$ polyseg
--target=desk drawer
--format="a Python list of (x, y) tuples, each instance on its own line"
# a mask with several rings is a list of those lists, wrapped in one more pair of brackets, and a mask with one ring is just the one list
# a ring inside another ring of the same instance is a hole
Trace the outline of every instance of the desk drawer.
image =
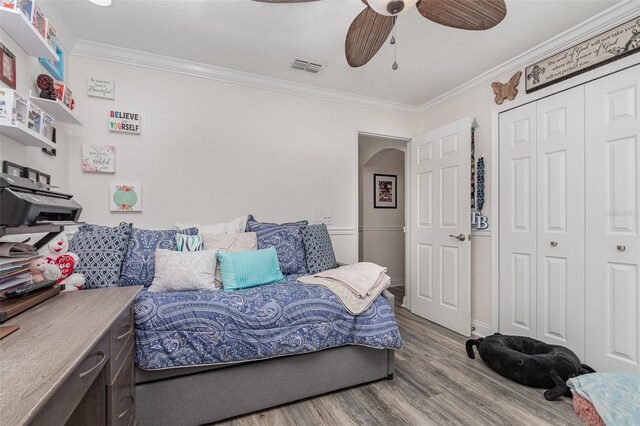
[(135, 416), (135, 400), (133, 346), (131, 346), (125, 357), (125, 361), (122, 367), (112, 385), (109, 385), (107, 391), (107, 417), (108, 425), (128, 426)]
[(112, 357), (109, 364), (109, 370), (108, 383), (112, 384), (120, 370), (130, 348), (134, 341), (134, 321), (133, 304), (116, 320), (110, 330), (110, 352)]
[(109, 358), (109, 340), (108, 335), (104, 335), (97, 343), (87, 354), (66, 380), (62, 383), (56, 392), (51, 397), (48, 402), (40, 411), (34, 420), (33, 424), (38, 425), (43, 425), (64, 424), (78, 405), (96, 378), (103, 369)]

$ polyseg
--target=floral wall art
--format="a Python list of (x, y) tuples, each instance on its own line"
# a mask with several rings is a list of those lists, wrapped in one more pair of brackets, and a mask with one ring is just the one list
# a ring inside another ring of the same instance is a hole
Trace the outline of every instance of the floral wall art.
[(116, 147), (112, 145), (100, 145), (84, 144), (82, 147), (82, 153), (81, 164), (83, 172), (108, 173), (115, 173), (115, 161)]
[(142, 185), (136, 184), (112, 184), (110, 187), (110, 210), (113, 212), (142, 212)]

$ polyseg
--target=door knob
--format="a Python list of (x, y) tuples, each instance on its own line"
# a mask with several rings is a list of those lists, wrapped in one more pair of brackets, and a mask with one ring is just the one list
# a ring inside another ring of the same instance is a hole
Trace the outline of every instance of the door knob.
[(626, 250), (626, 246), (622, 245), (617, 245), (617, 250), (620, 251), (624, 251)]
[(460, 235), (455, 236), (457, 235), (450, 235), (450, 237), (458, 239), (460, 241), (465, 241), (466, 239), (465, 235), (463, 234), (458, 234)]

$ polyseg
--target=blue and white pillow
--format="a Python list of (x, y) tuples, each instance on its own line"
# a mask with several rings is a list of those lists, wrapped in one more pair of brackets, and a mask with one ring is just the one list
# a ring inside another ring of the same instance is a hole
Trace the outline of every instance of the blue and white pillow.
[(313, 274), (336, 268), (337, 266), (336, 259), (331, 240), (328, 230), (325, 224), (307, 225), (302, 229), (302, 233), (306, 256), (306, 265), (308, 273)]
[[(120, 286), (142, 285), (146, 287), (150, 286), (153, 281), (155, 270), (155, 251), (158, 249), (177, 250), (176, 237), (178, 231), (170, 230), (149, 230), (132, 227), (131, 234), (128, 244), (128, 251), (121, 270), (120, 281)], [(183, 234), (193, 234), (197, 233), (197, 229), (191, 228), (180, 232)]]
[(180, 233), (176, 233), (176, 239), (177, 251), (184, 252), (193, 252), (200, 251), (204, 250), (204, 243), (202, 237), (199, 235), (187, 235)]
[(84, 288), (95, 288), (118, 287), (120, 272), (127, 250), (127, 245), (132, 225), (122, 222), (118, 227), (90, 226), (75, 233), (69, 244), (69, 252), (76, 254), (78, 258), (78, 262), (73, 271), (84, 274), (86, 280)]
[(248, 231), (257, 233), (258, 249), (264, 249), (272, 247), (276, 249), (281, 271), (284, 275), (301, 274), (307, 274), (305, 258), (305, 254), (301, 230), (309, 223), (305, 221), (290, 223), (277, 224), (273, 223), (257, 222), (252, 215), (249, 215), (247, 226)]

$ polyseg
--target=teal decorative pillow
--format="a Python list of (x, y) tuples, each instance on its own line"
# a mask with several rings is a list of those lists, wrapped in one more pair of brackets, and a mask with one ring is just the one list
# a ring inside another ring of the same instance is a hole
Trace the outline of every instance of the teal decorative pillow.
[(254, 251), (235, 252), (217, 253), (217, 259), (220, 265), (223, 287), (225, 291), (231, 291), (263, 285), (276, 283), (285, 279), (280, 269), (277, 253), (274, 247), (266, 249)]
[(204, 250), (204, 245), (202, 237), (199, 235), (188, 235), (177, 233), (176, 238), (177, 251), (184, 252), (193, 252), (200, 251)]

